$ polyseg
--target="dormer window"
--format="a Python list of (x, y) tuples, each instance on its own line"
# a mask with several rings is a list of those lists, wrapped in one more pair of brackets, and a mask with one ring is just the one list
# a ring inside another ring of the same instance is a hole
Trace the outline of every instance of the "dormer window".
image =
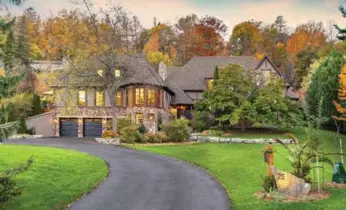
[(101, 69), (99, 70), (97, 70), (97, 74), (101, 77), (103, 76), (103, 70)]
[(119, 69), (115, 69), (114, 74), (116, 78), (119, 78), (121, 75), (121, 73)]

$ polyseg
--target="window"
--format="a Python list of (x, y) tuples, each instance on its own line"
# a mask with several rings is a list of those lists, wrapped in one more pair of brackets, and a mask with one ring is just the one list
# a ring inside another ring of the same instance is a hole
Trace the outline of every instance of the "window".
[(133, 107), (133, 91), (130, 87), (128, 90), (127, 88), (127, 95), (126, 93), (127, 101), (127, 106), (131, 107), (132, 105)]
[(96, 106), (104, 106), (104, 95), (103, 91), (96, 91), (96, 98), (95, 96), (96, 102)]
[(103, 70), (97, 70), (97, 74), (102, 77), (103, 75)]
[(207, 88), (208, 90), (212, 89), (213, 85), (213, 79), (207, 79), (206, 83), (207, 81)]
[(118, 90), (116, 94), (116, 104), (117, 106), (121, 106), (122, 104), (122, 91), (120, 90)]
[(136, 88), (135, 91), (135, 104), (138, 105), (143, 105), (144, 103), (144, 88)]
[(116, 78), (118, 78), (122, 75), (119, 73), (121, 73), (119, 69), (115, 69), (114, 74)]
[(155, 105), (156, 103), (157, 96), (156, 91), (156, 89), (149, 88), (148, 91), (148, 105)]
[(85, 106), (86, 104), (86, 91), (78, 91), (78, 106)]
[(135, 122), (137, 125), (142, 124), (143, 124), (143, 114), (141, 113), (136, 113), (135, 118)]
[(151, 113), (148, 114), (148, 119), (151, 120), (155, 120), (155, 114)]

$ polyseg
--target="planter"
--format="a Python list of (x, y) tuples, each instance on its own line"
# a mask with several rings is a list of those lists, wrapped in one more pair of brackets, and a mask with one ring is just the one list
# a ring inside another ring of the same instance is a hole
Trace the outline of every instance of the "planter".
[(102, 144), (109, 144), (116, 145), (120, 145), (120, 139), (118, 138), (95, 138), (95, 141)]

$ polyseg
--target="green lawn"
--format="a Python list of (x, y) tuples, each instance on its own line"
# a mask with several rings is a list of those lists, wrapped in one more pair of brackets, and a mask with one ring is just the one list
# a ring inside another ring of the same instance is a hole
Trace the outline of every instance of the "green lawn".
[(34, 146), (0, 145), (0, 172), (9, 168), (16, 167), (24, 163), (33, 154), (35, 161), (29, 170), (16, 176), (15, 179), (22, 189), (22, 194), (18, 196), (13, 200), (6, 204), (6, 209), (23, 209), (27, 210), (62, 209), (77, 199), (81, 197), (84, 193), (88, 192), (98, 185), (108, 174), (108, 168), (105, 162), (99, 158), (83, 153), (71, 150)]
[[(327, 200), (311, 203), (282, 203), (265, 201), (257, 199), (253, 194), (261, 189), (262, 180), (260, 175), (266, 175), (267, 171), (267, 166), (263, 159), (261, 151), (264, 145), (248, 144), (194, 144), (192, 145), (170, 146), (157, 146), (153, 147), (147, 146), (135, 146), (135, 148), (160, 154), (170, 156), (190, 162), (200, 166), (206, 169), (223, 184), (228, 191), (234, 209), (281, 209), (279, 210), (288, 209), (345, 209), (346, 203), (346, 190), (341, 190), (327, 189), (333, 193), (331, 197)], [(286, 158), (287, 152), (280, 146), (275, 146), (275, 164), (278, 168), (290, 171), (291, 169)], [(321, 131), (320, 135), (323, 139), (324, 148), (326, 152), (331, 152), (336, 150), (333, 138), (334, 133), (327, 131)], [(304, 133), (304, 129), (301, 128), (290, 131), (303, 140)], [(327, 166), (325, 174), (325, 181), (331, 180), (332, 168)], [(346, 141), (346, 136), (341, 137)], [(331, 157), (335, 159), (338, 157)]]

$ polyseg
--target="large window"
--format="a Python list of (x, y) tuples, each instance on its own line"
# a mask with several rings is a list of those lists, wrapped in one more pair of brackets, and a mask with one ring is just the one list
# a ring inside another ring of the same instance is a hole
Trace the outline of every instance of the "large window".
[(116, 94), (116, 104), (117, 106), (121, 106), (122, 104), (122, 91), (120, 90), (118, 90)]
[(157, 93), (156, 89), (149, 88), (148, 91), (148, 105), (155, 105), (156, 103), (157, 97)]
[(78, 91), (78, 106), (85, 106), (86, 104), (86, 91)]
[(96, 106), (104, 106), (104, 92), (102, 91), (96, 91), (96, 98), (95, 96), (96, 102)]
[(135, 91), (135, 104), (138, 105), (142, 105), (144, 104), (145, 96), (144, 92), (144, 88), (136, 88)]
[(141, 113), (136, 113), (135, 116), (135, 123), (138, 125), (143, 124), (143, 114)]

